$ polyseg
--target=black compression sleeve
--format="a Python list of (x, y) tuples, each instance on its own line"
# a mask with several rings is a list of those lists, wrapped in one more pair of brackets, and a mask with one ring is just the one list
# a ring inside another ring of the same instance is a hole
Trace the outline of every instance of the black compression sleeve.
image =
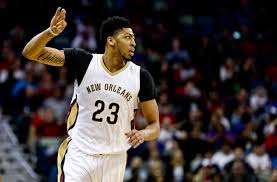
[(140, 73), (140, 90), (138, 95), (141, 102), (147, 101), (149, 100), (156, 99), (157, 95), (155, 85), (153, 78), (149, 72), (143, 68), (141, 66)]
[(79, 86), (81, 82), (92, 59), (92, 54), (88, 52), (85, 50), (77, 48), (66, 48), (64, 49), (65, 59), (65, 65), (69, 67), (70, 73), (71, 71), (73, 75), (77, 80)]

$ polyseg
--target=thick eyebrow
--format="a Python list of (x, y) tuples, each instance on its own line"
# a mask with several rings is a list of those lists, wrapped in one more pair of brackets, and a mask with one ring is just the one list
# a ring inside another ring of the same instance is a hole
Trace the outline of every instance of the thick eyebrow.
[(132, 33), (125, 33), (125, 36), (128, 35), (132, 37), (134, 37), (136, 36)]

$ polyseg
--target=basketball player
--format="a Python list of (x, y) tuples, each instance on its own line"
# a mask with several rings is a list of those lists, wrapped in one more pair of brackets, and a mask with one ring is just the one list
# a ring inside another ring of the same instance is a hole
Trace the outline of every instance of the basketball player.
[[(136, 65), (130, 61), (134, 53), (136, 44), (134, 34), (130, 26), (129, 21), (121, 17), (111, 17), (104, 21), (100, 29), (100, 36), (105, 45), (105, 49), (104, 54), (92, 54), (82, 49), (67, 48), (60, 50), (53, 48), (45, 47), (48, 42), (63, 31), (67, 24), (65, 20), (66, 10), (59, 7), (51, 20), (50, 27), (32, 38), (26, 45), (22, 53), (27, 59), (34, 60), (44, 64), (55, 66), (67, 66), (73, 68), (75, 77), (74, 91), (67, 123), (67, 128), (69, 136), (61, 145), (59, 149), (58, 162), (58, 182), (119, 182), (123, 181), (127, 157), (127, 150), (131, 147), (135, 148), (145, 141), (149, 141), (157, 139), (160, 133), (159, 116), (156, 100), (156, 92), (153, 79), (148, 71)], [(139, 105), (148, 124), (146, 128), (142, 130), (131, 129), (131, 122), (134, 118)]]

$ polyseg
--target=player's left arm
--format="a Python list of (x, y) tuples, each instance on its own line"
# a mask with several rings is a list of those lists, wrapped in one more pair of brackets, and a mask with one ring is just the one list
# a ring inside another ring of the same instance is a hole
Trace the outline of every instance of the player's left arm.
[(159, 114), (159, 113), (157, 104), (155, 99), (153, 99), (148, 101), (142, 102), (140, 103), (143, 114), (148, 124), (147, 125), (144, 129), (140, 130), (133, 129), (125, 135), (129, 138), (129, 143), (135, 148), (145, 141), (150, 141), (154, 140), (158, 138), (160, 134)]
[(127, 133), (126, 135), (129, 139), (129, 143), (135, 148), (145, 141), (149, 141), (154, 140), (158, 138), (160, 133), (159, 114), (157, 103), (155, 98), (157, 97), (156, 92), (154, 81), (151, 75), (147, 70), (143, 69), (141, 69), (140, 76), (141, 86), (139, 94), (140, 104), (141, 109), (143, 113), (144, 117), (147, 122), (147, 125), (145, 129), (139, 130), (134, 129)]
[(154, 140), (158, 138), (160, 133), (159, 114), (158, 107), (155, 99), (152, 99), (152, 100), (141, 102), (141, 106), (142, 112), (148, 124), (145, 129), (141, 130), (140, 131), (145, 141), (150, 141)]

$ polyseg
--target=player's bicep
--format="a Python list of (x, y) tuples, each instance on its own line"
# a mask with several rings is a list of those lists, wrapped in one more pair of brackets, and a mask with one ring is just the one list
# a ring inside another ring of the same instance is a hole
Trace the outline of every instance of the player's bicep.
[(150, 100), (146, 101), (140, 103), (140, 106), (145, 119), (149, 124), (155, 122), (158, 124), (159, 124), (159, 113), (157, 104), (155, 99)]
[(64, 51), (62, 50), (54, 49), (56, 48), (45, 47), (41, 53), (37, 55), (36, 60), (41, 63), (53, 66), (63, 66), (65, 61)]

